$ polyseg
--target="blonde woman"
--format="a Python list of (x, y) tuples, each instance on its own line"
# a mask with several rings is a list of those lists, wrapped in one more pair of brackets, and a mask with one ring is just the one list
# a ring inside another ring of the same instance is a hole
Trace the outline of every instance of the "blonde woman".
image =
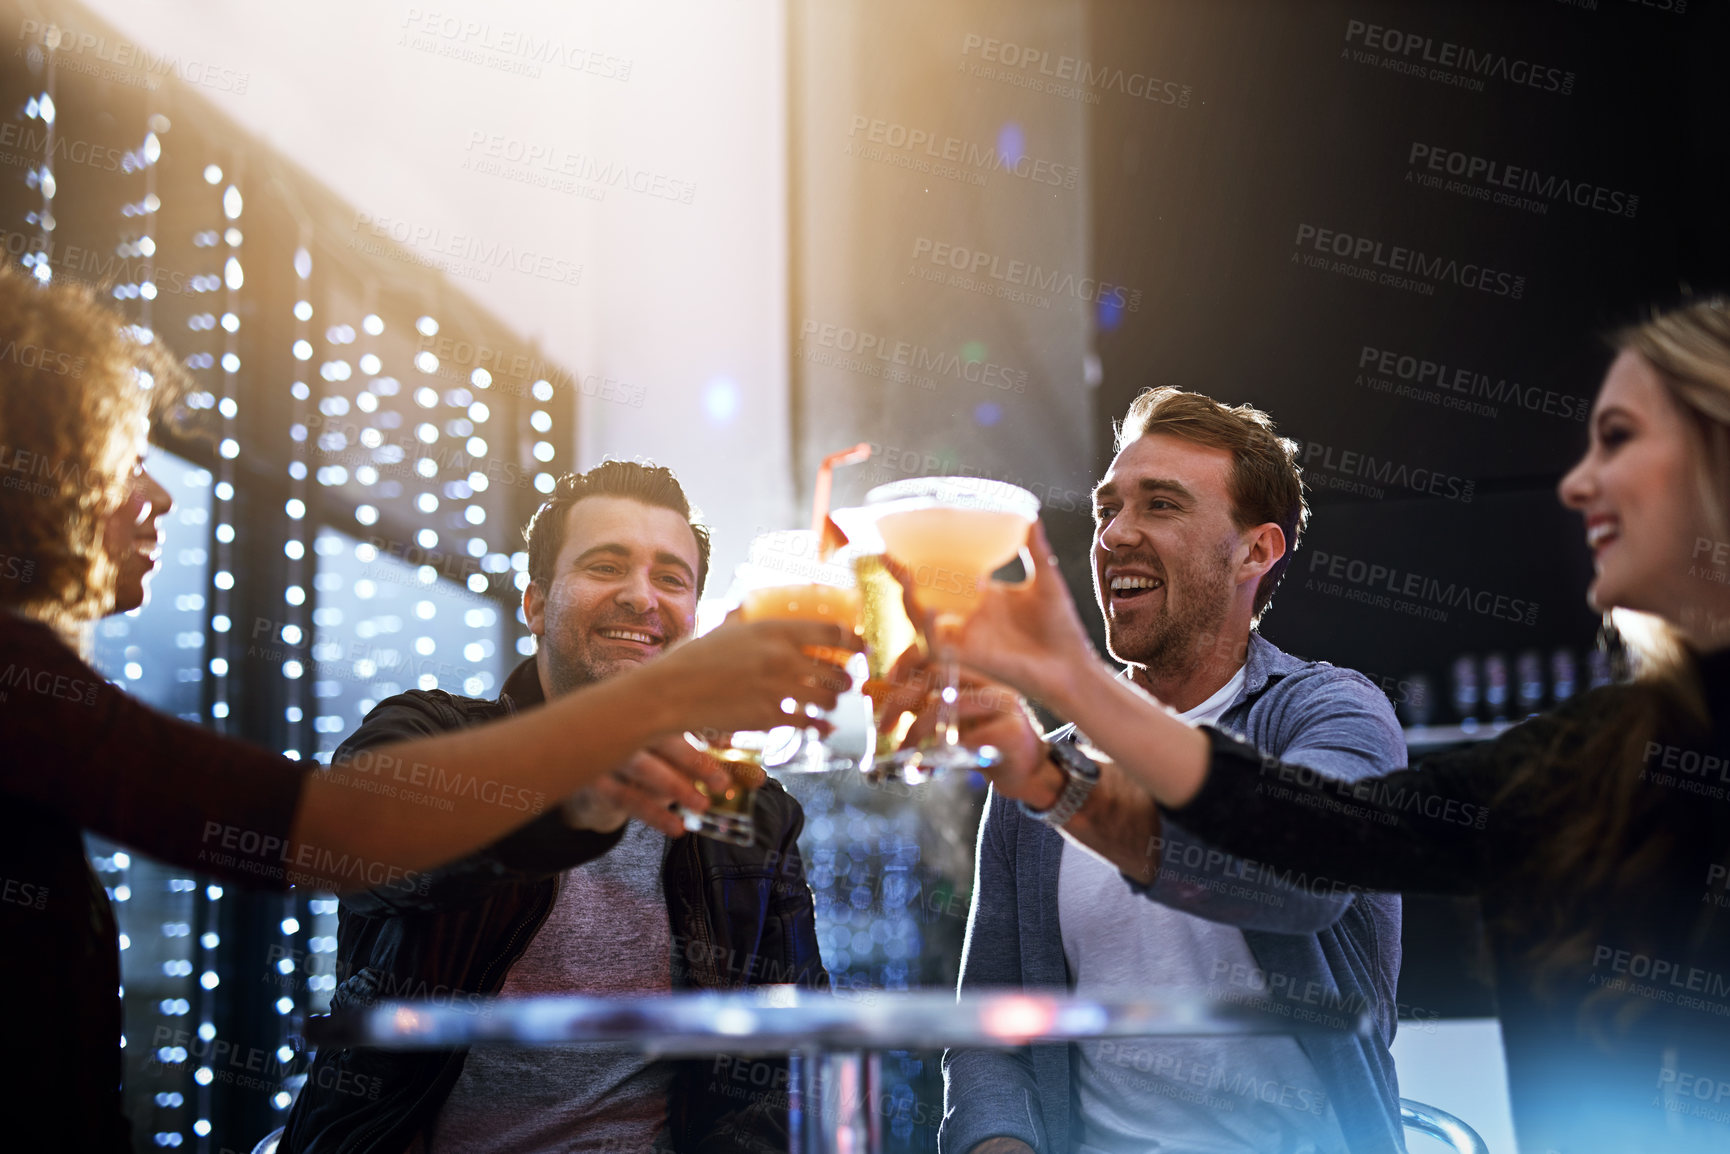
[[(659, 658), (510, 720), (382, 748), (350, 773), (320, 771), (154, 712), (105, 682), (80, 656), (81, 637), (99, 616), (138, 607), (160, 546), (158, 523), (171, 501), (143, 467), (150, 415), (166, 411), (179, 376), (172, 362), (83, 289), (41, 286), (11, 268), (0, 268), (0, 899), (0, 987), (10, 991), (0, 1075), (15, 1105), (5, 1125), (8, 1149), (130, 1151), (132, 1139), (120, 1105), (121, 1057), (118, 938), (108, 900), (84, 858), (81, 831), (90, 830), (172, 864), (272, 889), (301, 884), (348, 890), (414, 882), (418, 871), (488, 846), (538, 814), (551, 821), (561, 799), (617, 770), (640, 789), (700, 809), (707, 804), (692, 783), (726, 786), (726, 776), (677, 738), (685, 729), (765, 728), (783, 719), (783, 698), (832, 706), (846, 675), (804, 655), (806, 647), (858, 645), (837, 627), (801, 623), (730, 625)], [(393, 767), (487, 785), (448, 796), (451, 807), (410, 805), (349, 784)], [(568, 835), (603, 853), (618, 837), (573, 829)]]
[[(1022, 585), (993, 585), (960, 643), (965, 662), (1039, 700), (1076, 725), (1135, 788), (1089, 800), (1156, 837), (1162, 816), (1231, 853), (1367, 889), (1479, 895), (1492, 951), (1516, 1134), (1522, 1151), (1671, 1153), (1730, 1150), (1730, 766), (1730, 319), (1724, 300), (1693, 303), (1617, 334), (1617, 354), (1594, 404), (1587, 452), (1559, 485), (1562, 503), (1581, 514), (1596, 570), (1588, 600), (1614, 618), (1635, 659), (1635, 679), (1576, 699), (1487, 743), (1345, 787), (1263, 757), (1224, 732), (1188, 726), (1097, 660), (1042, 536), (1036, 538), (1034, 575)], [(975, 717), (968, 740), (988, 745), (1002, 719)]]

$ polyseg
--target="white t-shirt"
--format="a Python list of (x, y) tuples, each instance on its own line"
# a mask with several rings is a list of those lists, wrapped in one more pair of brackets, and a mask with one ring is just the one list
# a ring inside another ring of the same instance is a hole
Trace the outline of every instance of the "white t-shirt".
[[(1073, 1051), (1080, 1138), (1075, 1154), (1148, 1154), (1168, 1151), (1189, 1154), (1331, 1154), (1347, 1147), (1314, 1066), (1293, 1038), (1264, 1036), (1251, 1038), (1160, 1038), (1103, 1040), (1075, 1044)], [(1065, 840), (1059, 878), (1059, 920), (1063, 947), (1074, 989), (1079, 993), (1148, 989), (1228, 996), (1241, 990), (1211, 976), (1259, 970), (1240, 930), (1174, 910), (1133, 892), (1119, 870)], [(1242, 695), (1243, 668), (1209, 700), (1180, 715), (1197, 724), (1216, 721)]]

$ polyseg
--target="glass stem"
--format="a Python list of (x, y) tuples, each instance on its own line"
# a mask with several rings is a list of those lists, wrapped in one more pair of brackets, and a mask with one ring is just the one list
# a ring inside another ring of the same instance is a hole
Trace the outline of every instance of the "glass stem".
[(954, 647), (944, 642), (941, 647), (940, 664), (941, 684), (936, 726), (942, 746), (949, 751), (959, 747), (959, 666)]

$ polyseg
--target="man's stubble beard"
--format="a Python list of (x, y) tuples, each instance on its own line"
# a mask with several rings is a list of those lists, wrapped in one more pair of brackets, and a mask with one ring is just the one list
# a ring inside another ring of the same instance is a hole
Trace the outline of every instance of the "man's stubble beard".
[[(1204, 649), (1219, 642), (1231, 606), (1230, 549), (1213, 558), (1213, 564), (1202, 571), (1163, 566), (1166, 582), (1162, 605), (1153, 619), (1132, 630), (1116, 627), (1109, 613), (1101, 609), (1106, 623), (1108, 653), (1122, 664), (1143, 667), (1152, 680), (1182, 676), (1194, 669), (1205, 657)], [(1173, 588), (1180, 584), (1185, 594), (1184, 602), (1190, 607), (1174, 613), (1171, 608)]]
[[(546, 671), (552, 695), (559, 696), (585, 687), (645, 663), (626, 659), (600, 659), (589, 651), (589, 627), (580, 628), (569, 652), (549, 639), (558, 638), (563, 621), (550, 615), (545, 621), (543, 634), (536, 643), (546, 651)], [(672, 647), (672, 640), (654, 656), (661, 656)], [(657, 620), (656, 631), (666, 633)], [(621, 627), (631, 628), (640, 626), (621, 623)]]

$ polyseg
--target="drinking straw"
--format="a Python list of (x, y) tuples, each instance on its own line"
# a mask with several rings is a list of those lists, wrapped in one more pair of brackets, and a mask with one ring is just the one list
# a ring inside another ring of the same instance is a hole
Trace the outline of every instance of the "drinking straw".
[(825, 559), (837, 549), (845, 545), (847, 540), (845, 535), (829, 516), (833, 478), (833, 471), (836, 466), (863, 462), (872, 454), (870, 443), (859, 443), (849, 448), (830, 454), (823, 459), (819, 467), (813, 493), (812, 530), (819, 538), (821, 558)]

